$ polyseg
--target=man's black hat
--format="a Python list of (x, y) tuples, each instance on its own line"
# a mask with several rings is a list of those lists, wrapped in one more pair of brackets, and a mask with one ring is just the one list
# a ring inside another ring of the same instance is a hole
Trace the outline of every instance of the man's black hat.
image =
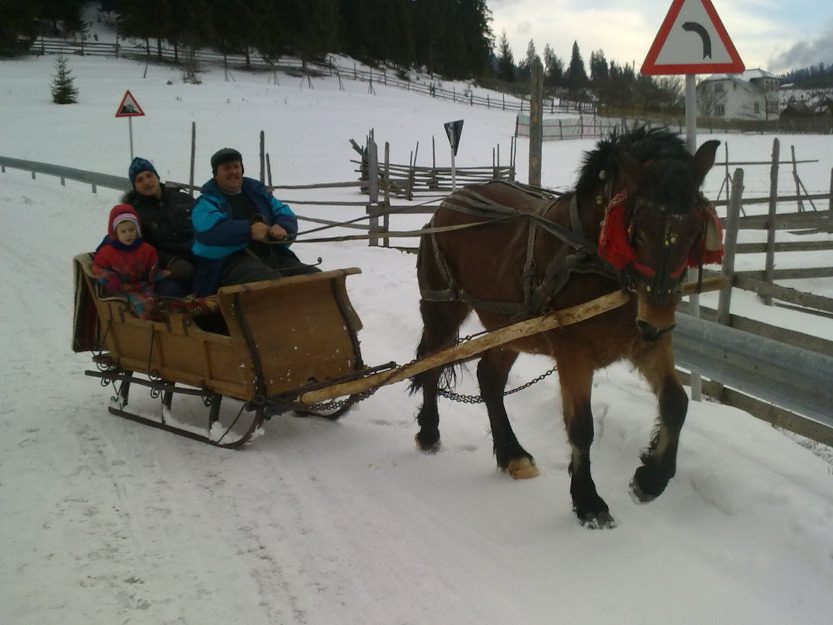
[(213, 154), (210, 161), (212, 169), (212, 173), (216, 176), (217, 167), (222, 164), (234, 162), (240, 162), (242, 168), (242, 156), (240, 152), (232, 148), (224, 148)]

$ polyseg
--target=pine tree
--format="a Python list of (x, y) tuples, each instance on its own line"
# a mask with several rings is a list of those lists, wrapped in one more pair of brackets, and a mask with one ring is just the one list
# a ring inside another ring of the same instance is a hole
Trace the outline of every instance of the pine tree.
[(531, 67), (537, 57), (536, 49), (533, 40), (530, 38), (525, 59), (518, 64), (518, 77), (523, 80), (525, 80), (529, 78), (531, 74)]
[(78, 91), (74, 84), (74, 79), (71, 75), (71, 71), (68, 67), (66, 59), (61, 55), (56, 60), (56, 74), (53, 80), (51, 89), (53, 102), (57, 104), (68, 104), (77, 103)]
[(494, 35), (489, 24), (491, 20), (491, 13), (486, 4), (485, 0), (458, 0), (456, 12), (456, 34), (459, 38), (462, 46), (462, 58), (457, 67), (457, 74), (461, 77), (470, 77), (485, 76), (491, 72), (490, 59), (494, 45)]
[(545, 73), (545, 84), (556, 87), (560, 86), (563, 80), (563, 65), (561, 61), (555, 54), (549, 44), (546, 44), (543, 55), (544, 59)]
[(498, 78), (511, 82), (515, 80), (515, 70), (514, 59), (508, 41), (506, 32), (503, 31), (499, 42), (498, 63)]
[(574, 42), (572, 50), (571, 60), (565, 75), (565, 82), (570, 91), (571, 98), (577, 98), (581, 91), (587, 87), (589, 82), (577, 42)]

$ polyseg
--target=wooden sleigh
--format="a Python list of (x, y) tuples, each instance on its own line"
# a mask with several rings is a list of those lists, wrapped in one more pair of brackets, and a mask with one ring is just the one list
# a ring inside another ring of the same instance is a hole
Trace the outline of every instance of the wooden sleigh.
[[(303, 406), (293, 401), (302, 393), (334, 379), (342, 381), (364, 370), (357, 333), (362, 323), (349, 301), (345, 283), (347, 276), (361, 272), (357, 267), (223, 288), (215, 296), (192, 302), (160, 299), (163, 311), (158, 321), (137, 318), (124, 298), (109, 295), (92, 279), (90, 254), (80, 254), (74, 258), (75, 304), (73, 347), (75, 352), (92, 351), (98, 370), (85, 372), (117, 388), (109, 408), (111, 413), (214, 445), (235, 448), (248, 443), (266, 419), (275, 414), (301, 409), (306, 413), (337, 419), (349, 406), (349, 400), (331, 407)], [(174, 395), (194, 395), (200, 397), (208, 410), (208, 418), (202, 426), (182, 422), (172, 417), (171, 408)], [(129, 389), (136, 384), (151, 388), (151, 395), (162, 400), (152, 415), (128, 409)], [(222, 422), (220, 409), (223, 397), (238, 401), (242, 406), (231, 422)]]

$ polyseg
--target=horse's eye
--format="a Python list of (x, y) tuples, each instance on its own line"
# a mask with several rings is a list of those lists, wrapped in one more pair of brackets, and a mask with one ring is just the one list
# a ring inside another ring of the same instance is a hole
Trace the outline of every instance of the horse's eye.
[(634, 229), (632, 236), (632, 245), (637, 246), (644, 244), (645, 238), (642, 232), (638, 229)]

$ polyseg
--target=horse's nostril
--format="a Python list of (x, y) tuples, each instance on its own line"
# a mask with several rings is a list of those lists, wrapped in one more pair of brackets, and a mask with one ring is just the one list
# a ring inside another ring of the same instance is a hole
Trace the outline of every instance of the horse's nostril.
[(659, 339), (660, 333), (657, 328), (650, 323), (642, 319), (637, 319), (636, 323), (638, 331), (642, 339), (650, 342)]
[(636, 324), (638, 329), (641, 334), (648, 334), (652, 332), (656, 332), (656, 328), (646, 321), (642, 319), (637, 319)]

